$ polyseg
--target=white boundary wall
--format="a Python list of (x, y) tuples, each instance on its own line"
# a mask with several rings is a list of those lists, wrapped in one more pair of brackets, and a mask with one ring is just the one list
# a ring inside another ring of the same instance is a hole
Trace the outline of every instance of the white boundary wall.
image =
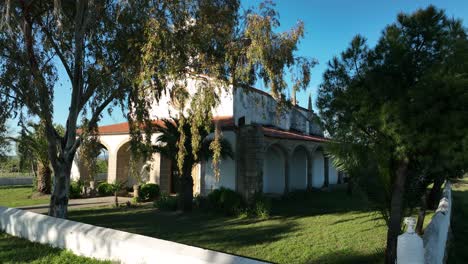
[(451, 184), (447, 180), (443, 193), (443, 197), (440, 201), (438, 208), (430, 223), (427, 227), (424, 232), (423, 239), (425, 251), (425, 264), (440, 264), (444, 263), (445, 254), (448, 235), (450, 228), (452, 201), (451, 188)]
[(259, 264), (264, 262), (218, 252), (185, 245), (173, 242), (130, 233), (52, 217), (12, 208), (0, 207), (0, 230), (14, 236), (21, 237), (36, 242), (70, 250), (75, 254), (105, 260), (110, 260), (125, 263), (181, 263), (200, 264), (209, 263), (232, 264)]

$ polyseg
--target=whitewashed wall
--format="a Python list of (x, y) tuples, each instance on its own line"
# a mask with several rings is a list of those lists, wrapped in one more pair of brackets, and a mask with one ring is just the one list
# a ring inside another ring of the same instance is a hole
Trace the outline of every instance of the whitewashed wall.
[[(214, 172), (212, 165), (212, 160), (211, 158), (206, 161), (205, 166), (205, 193), (208, 193), (212, 190), (222, 187), (228, 188), (236, 191), (236, 163), (235, 159), (228, 158), (220, 161), (219, 167), (220, 171), (220, 180), (218, 181), (216, 180)], [(235, 151), (236, 143), (236, 136), (235, 132), (231, 131), (223, 131), (223, 136), (231, 145), (233, 151)], [(212, 134), (207, 137), (212, 139), (213, 135)]]
[(283, 194), (285, 189), (285, 158), (282, 152), (274, 147), (269, 147), (265, 155), (263, 173), (263, 193)]
[(289, 187), (291, 191), (298, 190), (303, 190), (307, 188), (307, 155), (304, 149), (299, 149), (295, 150), (292, 156), (290, 168), (291, 170), (289, 177)]
[[(152, 104), (152, 108), (150, 112), (151, 117), (155, 119), (170, 118), (176, 118), (179, 111), (176, 109), (171, 101), (170, 94), (171, 87), (169, 87), (165, 93), (164, 92), (159, 101)], [(218, 106), (213, 109), (213, 116), (233, 116), (233, 103), (232, 88), (226, 88), (220, 87), (217, 92), (220, 101)], [(195, 94), (202, 81), (193, 79), (189, 79), (187, 82), (187, 90), (190, 95)]]
[(337, 184), (338, 182), (338, 172), (334, 166), (333, 165), (331, 160), (329, 160), (328, 167), (329, 165), (329, 170), (328, 168), (329, 174), (329, 184)]
[(313, 167), (312, 176), (312, 187), (316, 188), (320, 188), (323, 187), (324, 183), (324, 161), (323, 154), (320, 152), (315, 152), (313, 156), (313, 164), (312, 169)]
[(0, 230), (12, 235), (55, 247), (67, 249), (78, 255), (123, 263), (143, 263), (205, 264), (209, 263), (232, 264), (264, 263), (259, 261), (214, 251), (181, 244), (173, 242), (130, 233), (52, 217), (12, 208), (0, 207)]
[(446, 254), (446, 250), (448, 237), (448, 234), (450, 230), (450, 225), (452, 210), (452, 203), (451, 186), (450, 182), (447, 182), (444, 189), (443, 197), (440, 201), (438, 208), (435, 214), (432, 218), (430, 224), (426, 228), (424, 232), (423, 239), (425, 251), (425, 264), (437, 264), (444, 263), (444, 259)]

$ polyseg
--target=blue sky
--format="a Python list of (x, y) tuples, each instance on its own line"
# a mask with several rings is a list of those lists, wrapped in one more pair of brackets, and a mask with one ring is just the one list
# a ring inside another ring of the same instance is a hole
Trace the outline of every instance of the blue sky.
[[(312, 81), (307, 91), (303, 91), (298, 94), (299, 105), (307, 106), (307, 97), (310, 92), (315, 103), (317, 88), (321, 82), (323, 73), (329, 60), (345, 49), (350, 41), (357, 33), (366, 37), (370, 46), (375, 44), (385, 26), (395, 21), (398, 13), (403, 12), (408, 13), (432, 4), (439, 8), (445, 9), (449, 16), (462, 19), (466, 28), (468, 24), (468, 0), (446, 1), (387, 0), (375, 1), (370, 0), (362, 1), (357, 0), (353, 1), (323, 0), (319, 1), (295, 0), (278, 0), (276, 7), (280, 14), (281, 30), (286, 30), (294, 26), (298, 20), (304, 21), (306, 32), (305, 38), (301, 41), (298, 52), (299, 55), (317, 59), (319, 63), (312, 71)], [(56, 92), (54, 102), (54, 119), (56, 123), (65, 124), (68, 111), (68, 106), (70, 99), (70, 83), (63, 70), (59, 70), (60, 79), (56, 86)], [(119, 109), (115, 109), (113, 116), (105, 115), (101, 124), (109, 124), (126, 121)], [(258, 5), (261, 1), (254, 0), (241, 2), (245, 7)], [(265, 89), (260, 83), (257, 88)]]

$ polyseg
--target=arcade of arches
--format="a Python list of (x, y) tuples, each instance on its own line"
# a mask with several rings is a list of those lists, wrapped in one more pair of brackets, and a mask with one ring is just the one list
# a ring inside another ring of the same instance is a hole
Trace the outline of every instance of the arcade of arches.
[[(281, 194), (291, 191), (325, 187), (329, 184), (336, 184), (342, 181), (341, 176), (324, 155), (323, 142), (316, 138), (303, 136), (299, 138), (287, 137), (281, 134), (270, 134), (260, 126), (245, 126), (235, 130), (223, 130), (223, 134), (231, 143), (235, 152), (235, 158), (221, 161), (220, 167), (221, 177), (220, 181), (214, 180), (210, 161), (203, 162), (195, 166), (191, 172), (194, 179), (194, 193), (206, 194), (210, 191), (221, 186), (233, 189), (242, 193), (246, 196), (259, 192), (270, 194)], [(138, 181), (130, 176), (130, 161), (129, 138), (128, 133), (102, 133), (99, 137), (100, 143), (108, 152), (108, 169), (106, 177), (107, 181), (111, 183), (117, 180), (127, 183), (129, 187)], [(169, 159), (155, 153), (150, 161), (140, 162), (139, 167), (140, 173), (139, 182), (150, 182), (159, 184), (162, 192), (171, 193), (177, 191), (177, 174)], [(72, 179), (83, 179), (87, 174), (79, 165), (79, 157), (76, 157), (72, 173)]]

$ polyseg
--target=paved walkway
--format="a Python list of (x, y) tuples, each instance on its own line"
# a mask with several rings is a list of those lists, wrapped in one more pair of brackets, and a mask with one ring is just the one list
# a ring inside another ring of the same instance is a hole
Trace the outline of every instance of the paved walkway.
[[(76, 199), (69, 200), (68, 209), (69, 210), (88, 208), (103, 206), (113, 205), (115, 199), (112, 195), (108, 197), (98, 197), (94, 198)], [(43, 204), (41, 205), (37, 205), (18, 207), (16, 208), (43, 214), (48, 212), (49, 204)], [(119, 204), (125, 203), (133, 198), (127, 197), (118, 197)]]

